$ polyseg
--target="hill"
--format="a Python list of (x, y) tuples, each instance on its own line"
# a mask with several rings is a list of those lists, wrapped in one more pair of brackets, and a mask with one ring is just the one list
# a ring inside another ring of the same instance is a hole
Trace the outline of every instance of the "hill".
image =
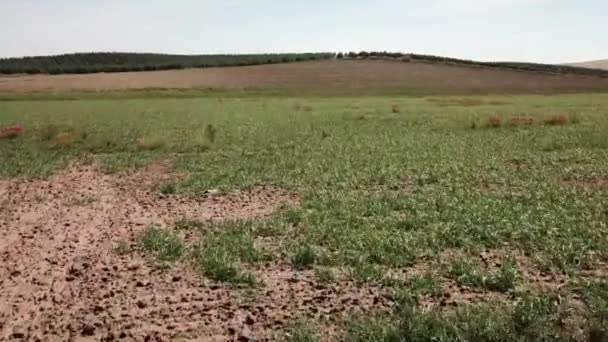
[(599, 60), (583, 62), (567, 64), (569, 65), (577, 67), (588, 68), (599, 69), (608, 70), (608, 59), (603, 59), (605, 60)]
[(461, 65), (507, 69), (562, 74), (589, 75), (593, 76), (608, 77), (608, 71), (568, 65), (559, 65), (513, 62), (484, 62), (429, 55), (382, 52), (369, 52), (363, 51), (357, 53), (353, 52), (345, 53), (311, 53), (277, 54), (211, 55), (181, 55), (138, 53), (86, 53), (68, 54), (53, 56), (44, 56), (0, 59), (0, 74), (83, 74), (105, 72), (151, 71), (217, 67), (261, 65), (331, 59), (386, 59), (405, 62), (423, 62), (439, 64)]
[(282, 64), (178, 70), (71, 75), (12, 75), (0, 76), (0, 92), (99, 91), (134, 89), (170, 89), (275, 90), (295, 94), (331, 93), (340, 94), (364, 93), (391, 94), (423, 94), (514, 93), (539, 94), (573, 92), (608, 92), (608, 78), (583, 75), (520, 71), (510, 69), (472, 65), (437, 63), (414, 61), (407, 63), (398, 60), (342, 59), (325, 60)]
[(53, 56), (44, 56), (0, 59), (0, 74), (79, 74), (107, 72), (147, 71), (230, 66), (239, 66), (284, 63), (332, 58), (336, 55), (329, 53), (268, 54), (218, 55), (179, 55), (140, 53), (79, 53)]

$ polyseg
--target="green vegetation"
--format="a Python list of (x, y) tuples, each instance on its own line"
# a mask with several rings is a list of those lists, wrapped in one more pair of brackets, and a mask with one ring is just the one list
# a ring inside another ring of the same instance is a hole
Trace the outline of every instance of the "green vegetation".
[[(348, 341), (412, 340), (470, 341), (513, 340), (585, 339), (590, 333), (605, 334), (608, 297), (604, 279), (588, 272), (602, 268), (608, 258), (608, 117), (608, 95), (586, 95), (441, 98), (358, 97), (306, 98), (272, 97), (180, 98), (92, 99), (68, 101), (26, 100), (0, 101), (0, 125), (21, 125), (25, 130), (20, 136), (0, 140), (0, 173), (4, 178), (19, 175), (45, 177), (79, 158), (94, 158), (105, 169), (113, 172), (159, 160), (170, 160), (178, 171), (185, 171), (189, 177), (161, 185), (156, 191), (177, 196), (181, 193), (203, 194), (212, 189), (227, 191), (267, 184), (287, 189), (299, 195), (298, 207), (281, 210), (264, 219), (212, 224), (185, 218), (174, 223), (177, 229), (200, 237), (200, 241), (187, 241), (192, 251), (186, 255), (184, 243), (164, 229), (148, 228), (140, 239), (143, 248), (154, 253), (160, 260), (173, 261), (186, 256), (205, 277), (218, 281), (244, 285), (257, 284), (254, 276), (264, 262), (271, 260), (294, 266), (290, 273), (315, 268), (314, 278), (320, 283), (330, 283), (334, 277), (324, 269), (338, 268), (358, 286), (380, 287), (397, 294), (396, 310), (380, 317), (354, 317), (344, 325)], [(442, 306), (447, 283), (484, 289), (476, 302)], [(566, 276), (569, 286), (534, 287), (523, 267)], [(486, 250), (514, 252), (528, 261), (522, 265), (518, 259), (500, 265), (482, 264), (479, 252)], [(534, 124), (487, 126), (489, 116), (499, 116), (503, 124), (514, 116), (534, 117)], [(321, 336), (308, 329), (296, 329), (290, 334), (306, 341)], [(461, 258), (444, 270), (435, 268), (453, 250)], [(142, 148), (138, 142), (148, 137), (163, 144), (156, 148)], [(570, 119), (562, 124), (545, 124), (556, 112)], [(392, 271), (409, 273), (401, 279), (385, 281)], [(295, 110), (297, 103), (309, 105), (310, 111)], [(564, 299), (578, 297), (574, 306)], [(565, 314), (579, 319), (564, 320)]]
[(313, 342), (322, 341), (315, 329), (310, 322), (304, 321), (296, 321), (291, 324), (283, 336), (278, 338), (277, 340), (287, 342)]
[(169, 231), (155, 226), (151, 226), (144, 230), (139, 237), (140, 245), (143, 250), (154, 254), (159, 262), (175, 262), (184, 255), (185, 248), (180, 238), (174, 235)]
[(329, 53), (270, 54), (244, 55), (177, 55), (142, 53), (79, 53), (66, 55), (12, 58), (0, 59), (0, 74), (78, 74), (106, 72), (148, 71), (193, 68), (200, 68), (230, 66), (240, 66), (283, 63), (333, 58), (335, 54)]
[(270, 255), (256, 248), (252, 234), (248, 230), (247, 224), (236, 222), (230, 222), (217, 227), (214, 231), (203, 237), (194, 252), (195, 263), (202, 274), (211, 279), (218, 281), (236, 284), (252, 285), (256, 282), (253, 276), (250, 272), (242, 271), (243, 263), (252, 264), (272, 259)]
[(517, 277), (517, 272), (512, 262), (504, 262), (497, 271), (489, 272), (477, 269), (466, 260), (457, 260), (452, 266), (452, 267), (448, 275), (463, 285), (482, 288), (492, 291), (506, 292), (514, 288)]

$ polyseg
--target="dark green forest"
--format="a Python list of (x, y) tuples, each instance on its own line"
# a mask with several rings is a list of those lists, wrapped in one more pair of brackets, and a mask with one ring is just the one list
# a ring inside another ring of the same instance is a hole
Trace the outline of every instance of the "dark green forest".
[(194, 68), (237, 66), (284, 63), (335, 58), (335, 53), (308, 53), (286, 54), (254, 54), (232, 55), (177, 55), (142, 53), (79, 53), (53, 56), (10, 58), (0, 59), (0, 74), (78, 74), (106, 72), (148, 71)]
[(428, 55), (387, 52), (364, 52), (330, 53), (254, 54), (230, 55), (178, 55), (143, 53), (82, 53), (47, 56), (11, 58), (0, 58), (0, 74), (80, 74), (104, 72), (148, 71), (161, 70), (258, 65), (296, 62), (337, 58), (342, 59), (392, 59), (407, 62), (421, 62), (499, 68), (525, 71), (564, 74), (571, 74), (591, 76), (608, 77), (608, 70), (603, 70), (560, 65), (512, 62), (483, 62)]

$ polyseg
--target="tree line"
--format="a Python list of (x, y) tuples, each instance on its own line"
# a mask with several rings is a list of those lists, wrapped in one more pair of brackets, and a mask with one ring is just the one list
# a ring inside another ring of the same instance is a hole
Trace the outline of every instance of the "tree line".
[(516, 62), (484, 62), (454, 58), (420, 54), (387, 52), (371, 51), (373, 52), (362, 51), (360, 52), (340, 52), (335, 56), (340, 59), (366, 59), (381, 58), (398, 59), (407, 62), (423, 62), (447, 64), (502, 68), (524, 71), (541, 72), (561, 74), (572, 74), (592, 76), (608, 77), (608, 71), (606, 70), (563, 65)]
[(254, 54), (232, 55), (179, 55), (140, 53), (77, 53), (52, 56), (9, 58), (0, 59), (0, 74), (79, 74), (105, 72), (146, 71), (195, 68), (259, 65), (327, 59), (336, 57), (334, 53), (304, 53), (282, 54)]

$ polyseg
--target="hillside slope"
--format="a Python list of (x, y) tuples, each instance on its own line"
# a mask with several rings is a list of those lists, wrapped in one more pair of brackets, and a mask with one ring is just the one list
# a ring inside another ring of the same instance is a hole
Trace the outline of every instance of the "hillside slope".
[(393, 94), (510, 93), (541, 93), (608, 91), (608, 78), (578, 75), (519, 71), (498, 68), (417, 62), (404, 63), (400, 61), (378, 60), (331, 60), (296, 63), (239, 67), (175, 70), (144, 72), (108, 73), (77, 75), (46, 75), (0, 76), (0, 92), (64, 91), (78, 90), (93, 91), (161, 88), (166, 89), (212, 88), (217, 89), (283, 89), (297, 94), (301, 91), (328, 93), (389, 93)]
[(608, 70), (608, 59), (603, 59), (605, 60), (599, 60), (583, 62), (567, 64), (569, 65), (579, 67)]

